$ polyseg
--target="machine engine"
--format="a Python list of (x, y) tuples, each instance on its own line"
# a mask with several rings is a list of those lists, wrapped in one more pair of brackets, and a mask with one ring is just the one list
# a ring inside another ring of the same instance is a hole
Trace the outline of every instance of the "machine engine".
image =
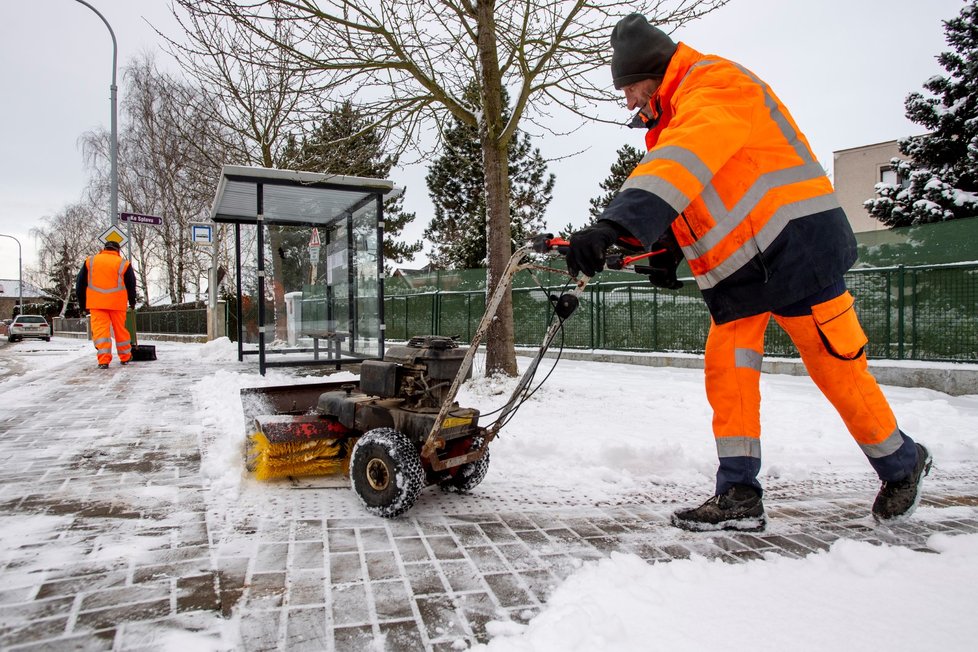
[(403, 399), (402, 409), (436, 409), (441, 406), (459, 370), (467, 349), (460, 347), (453, 338), (441, 336), (421, 336), (411, 338), (406, 345), (389, 347), (383, 361), (364, 361), (361, 366), (360, 390), (365, 394), (386, 398)]

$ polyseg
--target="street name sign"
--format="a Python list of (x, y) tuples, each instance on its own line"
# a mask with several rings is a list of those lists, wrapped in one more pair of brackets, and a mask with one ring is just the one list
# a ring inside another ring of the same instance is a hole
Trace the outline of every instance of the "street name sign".
[(141, 224), (161, 225), (163, 221), (162, 217), (150, 215), (122, 212), (120, 215), (120, 220), (125, 221), (130, 223)]

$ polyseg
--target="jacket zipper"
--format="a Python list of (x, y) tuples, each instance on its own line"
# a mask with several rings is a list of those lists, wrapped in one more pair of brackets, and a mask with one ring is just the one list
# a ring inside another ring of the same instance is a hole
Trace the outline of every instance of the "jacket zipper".
[(681, 215), (694, 242), (698, 242), (698, 236), (692, 227), (684, 212), (681, 212), (680, 215)]
[[(764, 277), (763, 282), (765, 285), (769, 280), (770, 276), (769, 271), (767, 267), (763, 257), (763, 253), (758, 246), (758, 252), (757, 257), (761, 267), (764, 273)], [(756, 246), (756, 239), (755, 244)]]

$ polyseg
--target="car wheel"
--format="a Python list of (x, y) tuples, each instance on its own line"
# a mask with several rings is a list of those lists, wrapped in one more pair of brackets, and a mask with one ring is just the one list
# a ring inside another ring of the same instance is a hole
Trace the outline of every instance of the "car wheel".
[(43, 338), (42, 339), (46, 342), (50, 342), (51, 337), (45, 337)]
[(356, 441), (351, 454), (350, 469), (351, 487), (367, 511), (373, 515), (389, 518), (402, 514), (413, 506), (425, 484), (425, 478), (418, 449), (404, 434), (390, 428), (379, 428), (367, 432)]

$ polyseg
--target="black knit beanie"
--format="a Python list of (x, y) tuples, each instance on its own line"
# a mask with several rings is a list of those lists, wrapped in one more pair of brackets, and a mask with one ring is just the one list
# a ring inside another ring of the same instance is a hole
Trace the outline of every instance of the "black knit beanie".
[(643, 14), (633, 13), (620, 20), (612, 30), (611, 43), (613, 50), (611, 68), (615, 88), (620, 89), (625, 86), (644, 79), (662, 78), (677, 46), (667, 34), (650, 24)]

